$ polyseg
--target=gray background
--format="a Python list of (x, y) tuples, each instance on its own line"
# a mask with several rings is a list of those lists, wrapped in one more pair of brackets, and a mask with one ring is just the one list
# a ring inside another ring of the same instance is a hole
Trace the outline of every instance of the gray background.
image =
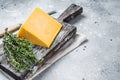
[(72, 3), (76, 3), (84, 8), (83, 14), (72, 21), (70, 23), (76, 26), (77, 26), (78, 32), (82, 33), (86, 35), (88, 39), (88, 41), (72, 52), (58, 61), (48, 69), (41, 74), (35, 79), (38, 80), (120, 80), (120, 29), (120, 0), (0, 0), (0, 30), (4, 29), (5, 27), (19, 23), (22, 23), (27, 17), (34, 7), (38, 6), (47, 12), (54, 10), (56, 10), (57, 14), (52, 15), (56, 18)]

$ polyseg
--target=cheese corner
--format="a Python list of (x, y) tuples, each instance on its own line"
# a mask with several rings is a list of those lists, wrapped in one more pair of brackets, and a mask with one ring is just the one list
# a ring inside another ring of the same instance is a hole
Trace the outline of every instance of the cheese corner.
[(54, 39), (60, 30), (62, 26), (59, 22), (50, 16), (42, 10), (41, 9), (37, 7), (37, 8), (34, 9), (27, 19), (21, 26), (18, 32), (17, 36), (23, 38), (24, 38), (28, 40), (34, 44), (49, 48), (52, 43), (54, 40)]

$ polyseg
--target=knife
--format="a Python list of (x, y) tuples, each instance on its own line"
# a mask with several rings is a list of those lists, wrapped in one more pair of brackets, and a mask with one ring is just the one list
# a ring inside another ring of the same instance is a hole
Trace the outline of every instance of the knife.
[[(18, 23), (20, 24), (13, 25), (6, 28), (8, 28), (8, 32), (14, 32), (18, 30), (22, 24)], [(2, 38), (4, 36), (5, 30), (1, 30), (3, 31), (0, 31), (0, 38)], [(52, 11), (47, 13), (50, 15), (52, 15), (56, 13), (56, 11)]]

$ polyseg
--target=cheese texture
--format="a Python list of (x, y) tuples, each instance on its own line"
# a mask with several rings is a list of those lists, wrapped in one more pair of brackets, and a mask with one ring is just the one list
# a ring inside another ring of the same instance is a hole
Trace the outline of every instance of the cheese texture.
[(53, 18), (46, 13), (44, 11), (37, 7), (37, 8), (34, 9), (27, 19), (22, 25), (19, 30), (17, 36), (23, 38), (24, 38), (28, 40), (34, 44), (49, 48), (52, 43), (54, 40), (56, 36), (60, 30), (62, 26), (62, 25)]

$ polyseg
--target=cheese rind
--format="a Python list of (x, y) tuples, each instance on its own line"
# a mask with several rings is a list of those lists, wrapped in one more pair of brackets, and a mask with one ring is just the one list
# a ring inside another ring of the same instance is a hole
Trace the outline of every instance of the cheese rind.
[(19, 36), (17, 37), (21, 37), (25, 38), (34, 44), (42, 46), (49, 48), (52, 43), (54, 40), (56, 36), (60, 30), (62, 26), (60, 23), (46, 13), (39, 8), (37, 6), (37, 9), (36, 7), (27, 19), (22, 25), (19, 30), (17, 35)]

